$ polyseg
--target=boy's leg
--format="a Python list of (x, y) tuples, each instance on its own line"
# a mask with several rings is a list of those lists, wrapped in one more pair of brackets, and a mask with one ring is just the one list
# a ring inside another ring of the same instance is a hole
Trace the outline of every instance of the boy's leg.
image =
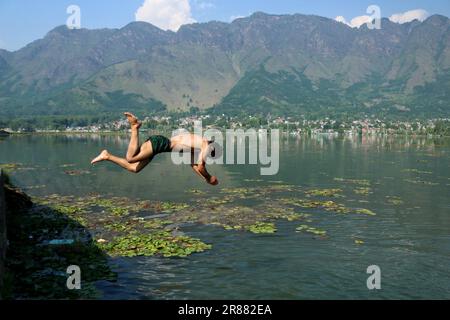
[(133, 114), (126, 112), (125, 115), (126, 116), (131, 127), (131, 136), (129, 144), (126, 155), (127, 160), (131, 159), (137, 155), (140, 151), (139, 142), (139, 129), (141, 125), (141, 124), (138, 120)]
[(146, 159), (152, 159), (153, 155), (153, 151), (152, 146), (150, 141), (146, 141), (148, 142), (143, 143), (139, 149), (139, 152), (135, 155), (132, 157), (125, 159), (130, 163), (134, 163), (142, 161)]
[(128, 160), (132, 158), (140, 151), (139, 142), (139, 137), (138, 130), (133, 128), (131, 130), (131, 136), (129, 144), (126, 155), (126, 159)]
[(111, 154), (106, 150), (103, 150), (99, 156), (92, 160), (92, 164), (103, 161), (110, 161), (114, 163), (131, 172), (136, 173), (140, 172), (143, 168), (149, 164), (151, 160), (151, 158), (146, 158), (140, 161), (133, 163), (129, 163), (126, 159), (115, 156)]
[(206, 160), (208, 149), (209, 144), (208, 141), (204, 140), (202, 146), (201, 151), (198, 157), (198, 162), (197, 164), (193, 164), (191, 165), (194, 171), (199, 175), (205, 179), (209, 184), (216, 185), (218, 184), (218, 180), (215, 176), (211, 176), (206, 169)]

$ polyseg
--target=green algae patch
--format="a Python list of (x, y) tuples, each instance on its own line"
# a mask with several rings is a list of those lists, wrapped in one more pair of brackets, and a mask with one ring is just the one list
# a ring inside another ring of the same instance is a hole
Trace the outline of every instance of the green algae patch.
[(343, 197), (342, 193), (342, 189), (312, 189), (314, 190), (309, 190), (305, 192), (307, 196), (324, 197)]
[(13, 173), (17, 171), (25, 171), (38, 169), (36, 167), (26, 166), (25, 166), (21, 163), (0, 163), (0, 169), (2, 169), (7, 173)]
[[(279, 220), (291, 222), (300, 221), (311, 224), (313, 216), (318, 213), (328, 212), (340, 214), (358, 214), (375, 215), (368, 209), (351, 208), (341, 203), (335, 202), (331, 198), (344, 197), (342, 189), (336, 188), (305, 190), (298, 186), (279, 183), (265, 186), (230, 188), (222, 189), (212, 197), (205, 198), (204, 196), (192, 197), (189, 203), (141, 200), (122, 197), (104, 197), (94, 194), (83, 197), (52, 195), (38, 199), (38, 203), (56, 208), (60, 212), (88, 229), (96, 242), (110, 256), (121, 256), (160, 255), (165, 257), (184, 256), (210, 249), (210, 245), (203, 243), (201, 240), (179, 235), (185, 225), (196, 224), (216, 226), (228, 231), (262, 234), (271, 234), (277, 231), (275, 223)], [(324, 237), (326, 231), (310, 227), (302, 231)], [(358, 181), (358, 188), (369, 188), (359, 184), (366, 183)], [(188, 192), (202, 195), (194, 189)]]
[(166, 202), (162, 202), (160, 205), (160, 207), (161, 211), (166, 212), (176, 212), (184, 209), (189, 208), (189, 205), (184, 203), (176, 203)]
[(343, 183), (354, 184), (364, 186), (370, 186), (370, 181), (362, 179), (352, 179), (338, 178), (334, 178), (335, 181)]
[(424, 185), (435, 186), (440, 184), (436, 182), (426, 181), (418, 179), (404, 179), (404, 181), (410, 183), (415, 184)]
[(372, 211), (368, 209), (357, 209), (354, 211), (358, 214), (360, 214), (374, 216), (377, 214)]
[(151, 256), (159, 254), (165, 257), (185, 257), (193, 253), (200, 252), (211, 249), (211, 245), (206, 244), (199, 240), (185, 236), (172, 236), (171, 233), (164, 231), (149, 234), (133, 233), (128, 235), (115, 238), (110, 242), (100, 244), (100, 247), (111, 256), (121, 256), (125, 257), (144, 256)]
[(343, 205), (330, 200), (326, 201), (313, 201), (304, 199), (300, 199), (282, 198), (281, 201), (283, 203), (289, 205), (297, 206), (303, 208), (320, 208), (326, 210), (324, 211), (329, 211), (337, 213), (341, 213), (343, 214), (350, 213), (352, 210), (348, 208)]
[[(135, 200), (120, 197), (102, 198), (96, 195), (80, 197), (50, 195), (44, 198), (35, 198), (36, 202), (42, 206), (48, 205), (57, 210), (61, 214), (66, 216), (88, 228), (95, 237), (97, 245), (106, 253), (112, 256), (134, 256), (159, 254), (168, 257), (179, 256), (183, 257), (196, 252), (201, 252), (212, 247), (196, 239), (185, 236), (177, 236), (170, 234), (174, 228), (169, 226), (175, 222), (170, 219), (152, 218), (157, 215), (168, 216), (189, 208), (188, 204), (169, 202), (155, 202)], [(147, 218), (137, 216), (143, 213), (151, 214)]]
[(432, 172), (428, 171), (422, 171), (418, 169), (405, 169), (401, 171), (404, 172), (415, 173), (420, 174), (432, 174)]
[(355, 194), (367, 196), (368, 195), (371, 193), (371, 188), (367, 187), (358, 187), (353, 190)]
[(67, 168), (77, 166), (75, 164), (67, 163), (69, 164), (64, 164), (58, 166), (61, 168)]
[(313, 234), (319, 236), (326, 236), (327, 234), (328, 233), (324, 230), (323, 230), (313, 227), (306, 225), (301, 225), (295, 229), (298, 232), (304, 232)]
[(396, 196), (389, 196), (385, 197), (387, 198), (387, 203), (392, 205), (399, 206), (397, 205), (402, 205), (404, 202), (400, 197)]
[(91, 174), (91, 172), (87, 170), (65, 170), (64, 173), (70, 176), (77, 176)]
[(265, 233), (275, 233), (277, 230), (274, 223), (272, 223), (258, 222), (254, 224), (247, 227), (247, 230), (251, 232), (256, 234)]

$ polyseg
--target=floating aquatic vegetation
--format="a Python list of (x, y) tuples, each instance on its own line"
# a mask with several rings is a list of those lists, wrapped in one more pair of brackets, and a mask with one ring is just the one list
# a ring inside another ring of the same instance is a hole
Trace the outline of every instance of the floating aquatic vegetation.
[(58, 167), (64, 168), (73, 167), (76, 165), (74, 164), (63, 164)]
[[(226, 230), (242, 230), (243, 228), (242, 226), (238, 225), (233, 226), (227, 225), (223, 225), (222, 227)], [(221, 225), (218, 223), (212, 223), (212, 225)]]
[(184, 209), (189, 208), (189, 205), (184, 203), (177, 203), (167, 202), (163, 202), (160, 204), (162, 212), (176, 212)]
[(262, 182), (265, 180), (259, 179), (245, 179), (242, 181), (249, 182)]
[(45, 188), (47, 186), (45, 185), (36, 185), (34, 186), (28, 186), (22, 189), (26, 190), (37, 189)]
[(73, 176), (83, 175), (90, 174), (90, 171), (86, 170), (67, 170), (63, 172), (68, 175)]
[(322, 236), (324, 236), (328, 233), (324, 230), (318, 229), (314, 227), (311, 227), (307, 225), (302, 225), (296, 228), (297, 233), (298, 232), (304, 232), (311, 233), (315, 235)]
[(274, 224), (275, 223), (273, 223), (258, 222), (254, 224), (247, 227), (247, 231), (248, 230), (253, 233), (259, 234), (260, 233), (275, 233), (277, 229), (276, 228)]
[(105, 211), (106, 210), (115, 216), (125, 216), (129, 214), (129, 209), (116, 204), (114, 200), (110, 199), (92, 199), (91, 205), (102, 207)]
[[(278, 183), (266, 186), (227, 188), (220, 190), (219, 195), (211, 197), (206, 201), (202, 197), (194, 199), (189, 203), (132, 200), (124, 197), (103, 197), (96, 195), (81, 197), (53, 195), (40, 199), (40, 203), (55, 206), (58, 210), (87, 227), (99, 242), (95, 242), (110, 255), (123, 255), (127, 256), (160, 254), (164, 256), (182, 256), (195, 252), (200, 252), (210, 247), (199, 240), (177, 235), (179, 228), (191, 223), (219, 226), (227, 230), (257, 233), (276, 233), (275, 220), (311, 222), (312, 212), (302, 213), (298, 212), (298, 208), (349, 214), (350, 213), (374, 215), (369, 209), (351, 209), (342, 204), (329, 200), (314, 200), (310, 197), (331, 197), (342, 196), (342, 189), (314, 189), (305, 191), (306, 199), (298, 198), (302, 187)], [(326, 234), (326, 231), (310, 227), (302, 231), (322, 236)], [(188, 191), (195, 194), (201, 194), (195, 189)], [(356, 189), (368, 189), (365, 185)], [(252, 204), (247, 203), (247, 199), (252, 199)], [(294, 197), (287, 197), (290, 193)]]
[(346, 183), (355, 184), (364, 186), (368, 186), (370, 185), (370, 181), (361, 179), (360, 180), (356, 179), (350, 179), (338, 178), (334, 178), (335, 181)]
[(225, 188), (221, 189), (222, 194), (223, 193), (234, 194), (245, 194), (250, 193), (253, 191), (249, 188), (240, 187), (238, 188)]
[(322, 208), (327, 211), (330, 211), (338, 213), (350, 213), (351, 209), (348, 208), (343, 205), (330, 200), (328, 201), (313, 201), (301, 199), (300, 199), (281, 198), (280, 200), (282, 203), (296, 206), (304, 208)]
[(279, 184), (275, 185), (269, 186), (263, 189), (259, 189), (260, 192), (268, 193), (275, 192), (282, 192), (293, 191), (297, 191), (298, 188), (295, 187), (291, 185), (285, 184)]
[(342, 193), (342, 189), (314, 189), (310, 190), (304, 192), (308, 195), (306, 196), (311, 196), (330, 197), (343, 197)]
[(128, 235), (114, 238), (113, 241), (101, 243), (99, 246), (111, 256), (123, 256), (127, 257), (140, 256), (151, 256), (159, 253), (165, 257), (185, 257), (196, 252), (202, 252), (212, 247), (199, 240), (185, 236), (173, 236), (170, 232), (164, 231), (154, 233), (148, 234), (135, 233)]
[(367, 187), (359, 187), (357, 188), (353, 189), (354, 193), (361, 195), (369, 195), (371, 192), (371, 188)]
[[(174, 222), (170, 220), (135, 218), (127, 217), (132, 213), (136, 213), (149, 208), (155, 212), (167, 212), (171, 214), (178, 211), (187, 209), (189, 205), (181, 203), (163, 202), (133, 201), (126, 198), (101, 198), (97, 196), (90, 196), (83, 198), (78, 198), (52, 195), (44, 199), (39, 199), (41, 204), (59, 202), (51, 206), (59, 212), (78, 220), (90, 228), (92, 232), (101, 235), (102, 241), (98, 242), (101, 248), (114, 255), (118, 255), (122, 253), (127, 256), (140, 255), (161, 254), (165, 256), (185, 256), (191, 253), (205, 250), (210, 247), (198, 241), (187, 236), (172, 236), (170, 232), (164, 228)], [(120, 246), (131, 242), (136, 244), (136, 248), (131, 248), (127, 251)], [(73, 203), (79, 203), (79, 205), (70, 205)], [(99, 214), (98, 209), (104, 210)]]
[(374, 216), (377, 214), (372, 211), (368, 209), (356, 209), (355, 212), (359, 214), (368, 215)]
[(223, 194), (226, 194), (229, 199), (233, 199), (234, 200), (239, 199), (243, 199), (241, 200), (256, 198), (260, 196), (264, 192), (259, 189), (255, 187), (248, 187), (250, 188), (242, 187), (238, 187), (236, 188), (224, 188), (219, 191)]
[(174, 221), (170, 220), (152, 219), (151, 220), (143, 222), (143, 227), (149, 229), (160, 229), (165, 227), (165, 226), (173, 224), (173, 222)]
[(432, 174), (432, 172), (428, 171), (421, 171), (417, 169), (405, 169), (401, 171), (406, 172), (408, 172), (420, 174)]
[(119, 232), (128, 232), (132, 230), (132, 229), (127, 223), (123, 223), (115, 222), (117, 223), (105, 224), (104, 227), (108, 230)]
[(433, 186), (439, 185), (439, 183), (435, 182), (426, 181), (415, 179), (417, 180), (409, 179), (404, 179), (405, 182), (407, 182), (415, 184), (419, 184)]
[(402, 199), (400, 197), (394, 196), (386, 196), (387, 200), (388, 203), (394, 205), (400, 205), (404, 203)]
[[(221, 197), (223, 198), (216, 197), (212, 197), (208, 199), (208, 203), (211, 205), (217, 205), (226, 204), (232, 201), (233, 199), (233, 197)], [(203, 203), (203, 200), (202, 201)]]
[(66, 205), (58, 204), (55, 204), (48, 206), (52, 209), (62, 214), (71, 216), (77, 213), (82, 213), (84, 209), (81, 207), (80, 207), (73, 205)]
[(0, 163), (0, 169), (2, 169), (7, 172), (11, 172), (9, 173), (16, 171), (34, 170), (37, 168), (35, 167), (27, 167), (20, 163)]
[(330, 200), (328, 201), (312, 201), (300, 199), (281, 199), (281, 201), (287, 204), (290, 204), (304, 208), (321, 208), (327, 211), (343, 214), (347, 214), (353, 212), (360, 214), (374, 215), (376, 214), (367, 209), (357, 209), (355, 210), (348, 208), (342, 204), (340, 204)]

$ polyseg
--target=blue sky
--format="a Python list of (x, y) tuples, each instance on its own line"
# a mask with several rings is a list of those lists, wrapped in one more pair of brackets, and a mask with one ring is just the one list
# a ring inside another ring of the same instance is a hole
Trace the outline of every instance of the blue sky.
[[(164, 17), (158, 16), (160, 27), (172, 28), (177, 25), (191, 21), (203, 22), (213, 20), (229, 22), (232, 17), (245, 16), (257, 11), (279, 14), (301, 13), (306, 14), (314, 14), (332, 18), (343, 16), (348, 21), (357, 16), (365, 15), (367, 7), (372, 4), (380, 6), (382, 17), (389, 17), (394, 14), (416, 9), (422, 9), (431, 14), (437, 13), (450, 17), (450, 0), (444, 0), (345, 0), (319, 0), (315, 1), (309, 0), (125, 0), (41, 0), (0, 0), (0, 48), (11, 50), (17, 50), (32, 41), (43, 37), (50, 30), (56, 26), (65, 24), (68, 17), (66, 10), (68, 6), (74, 4), (79, 6), (81, 10), (81, 28), (119, 28), (131, 22), (136, 20), (136, 13), (145, 1), (149, 3), (140, 9), (139, 19), (146, 21), (154, 21), (154, 13), (163, 6), (168, 6), (173, 10), (183, 11), (165, 18), (171, 21), (164, 21)], [(184, 4), (189, 3), (190, 10)]]

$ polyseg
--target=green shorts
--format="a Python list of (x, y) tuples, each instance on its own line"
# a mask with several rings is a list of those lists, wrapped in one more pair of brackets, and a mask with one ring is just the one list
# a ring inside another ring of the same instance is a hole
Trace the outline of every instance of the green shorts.
[(163, 136), (159, 135), (154, 135), (156, 136), (150, 136), (148, 140), (146, 141), (150, 141), (152, 145), (153, 155), (156, 155), (160, 153), (167, 152), (171, 152), (171, 141), (167, 138)]

